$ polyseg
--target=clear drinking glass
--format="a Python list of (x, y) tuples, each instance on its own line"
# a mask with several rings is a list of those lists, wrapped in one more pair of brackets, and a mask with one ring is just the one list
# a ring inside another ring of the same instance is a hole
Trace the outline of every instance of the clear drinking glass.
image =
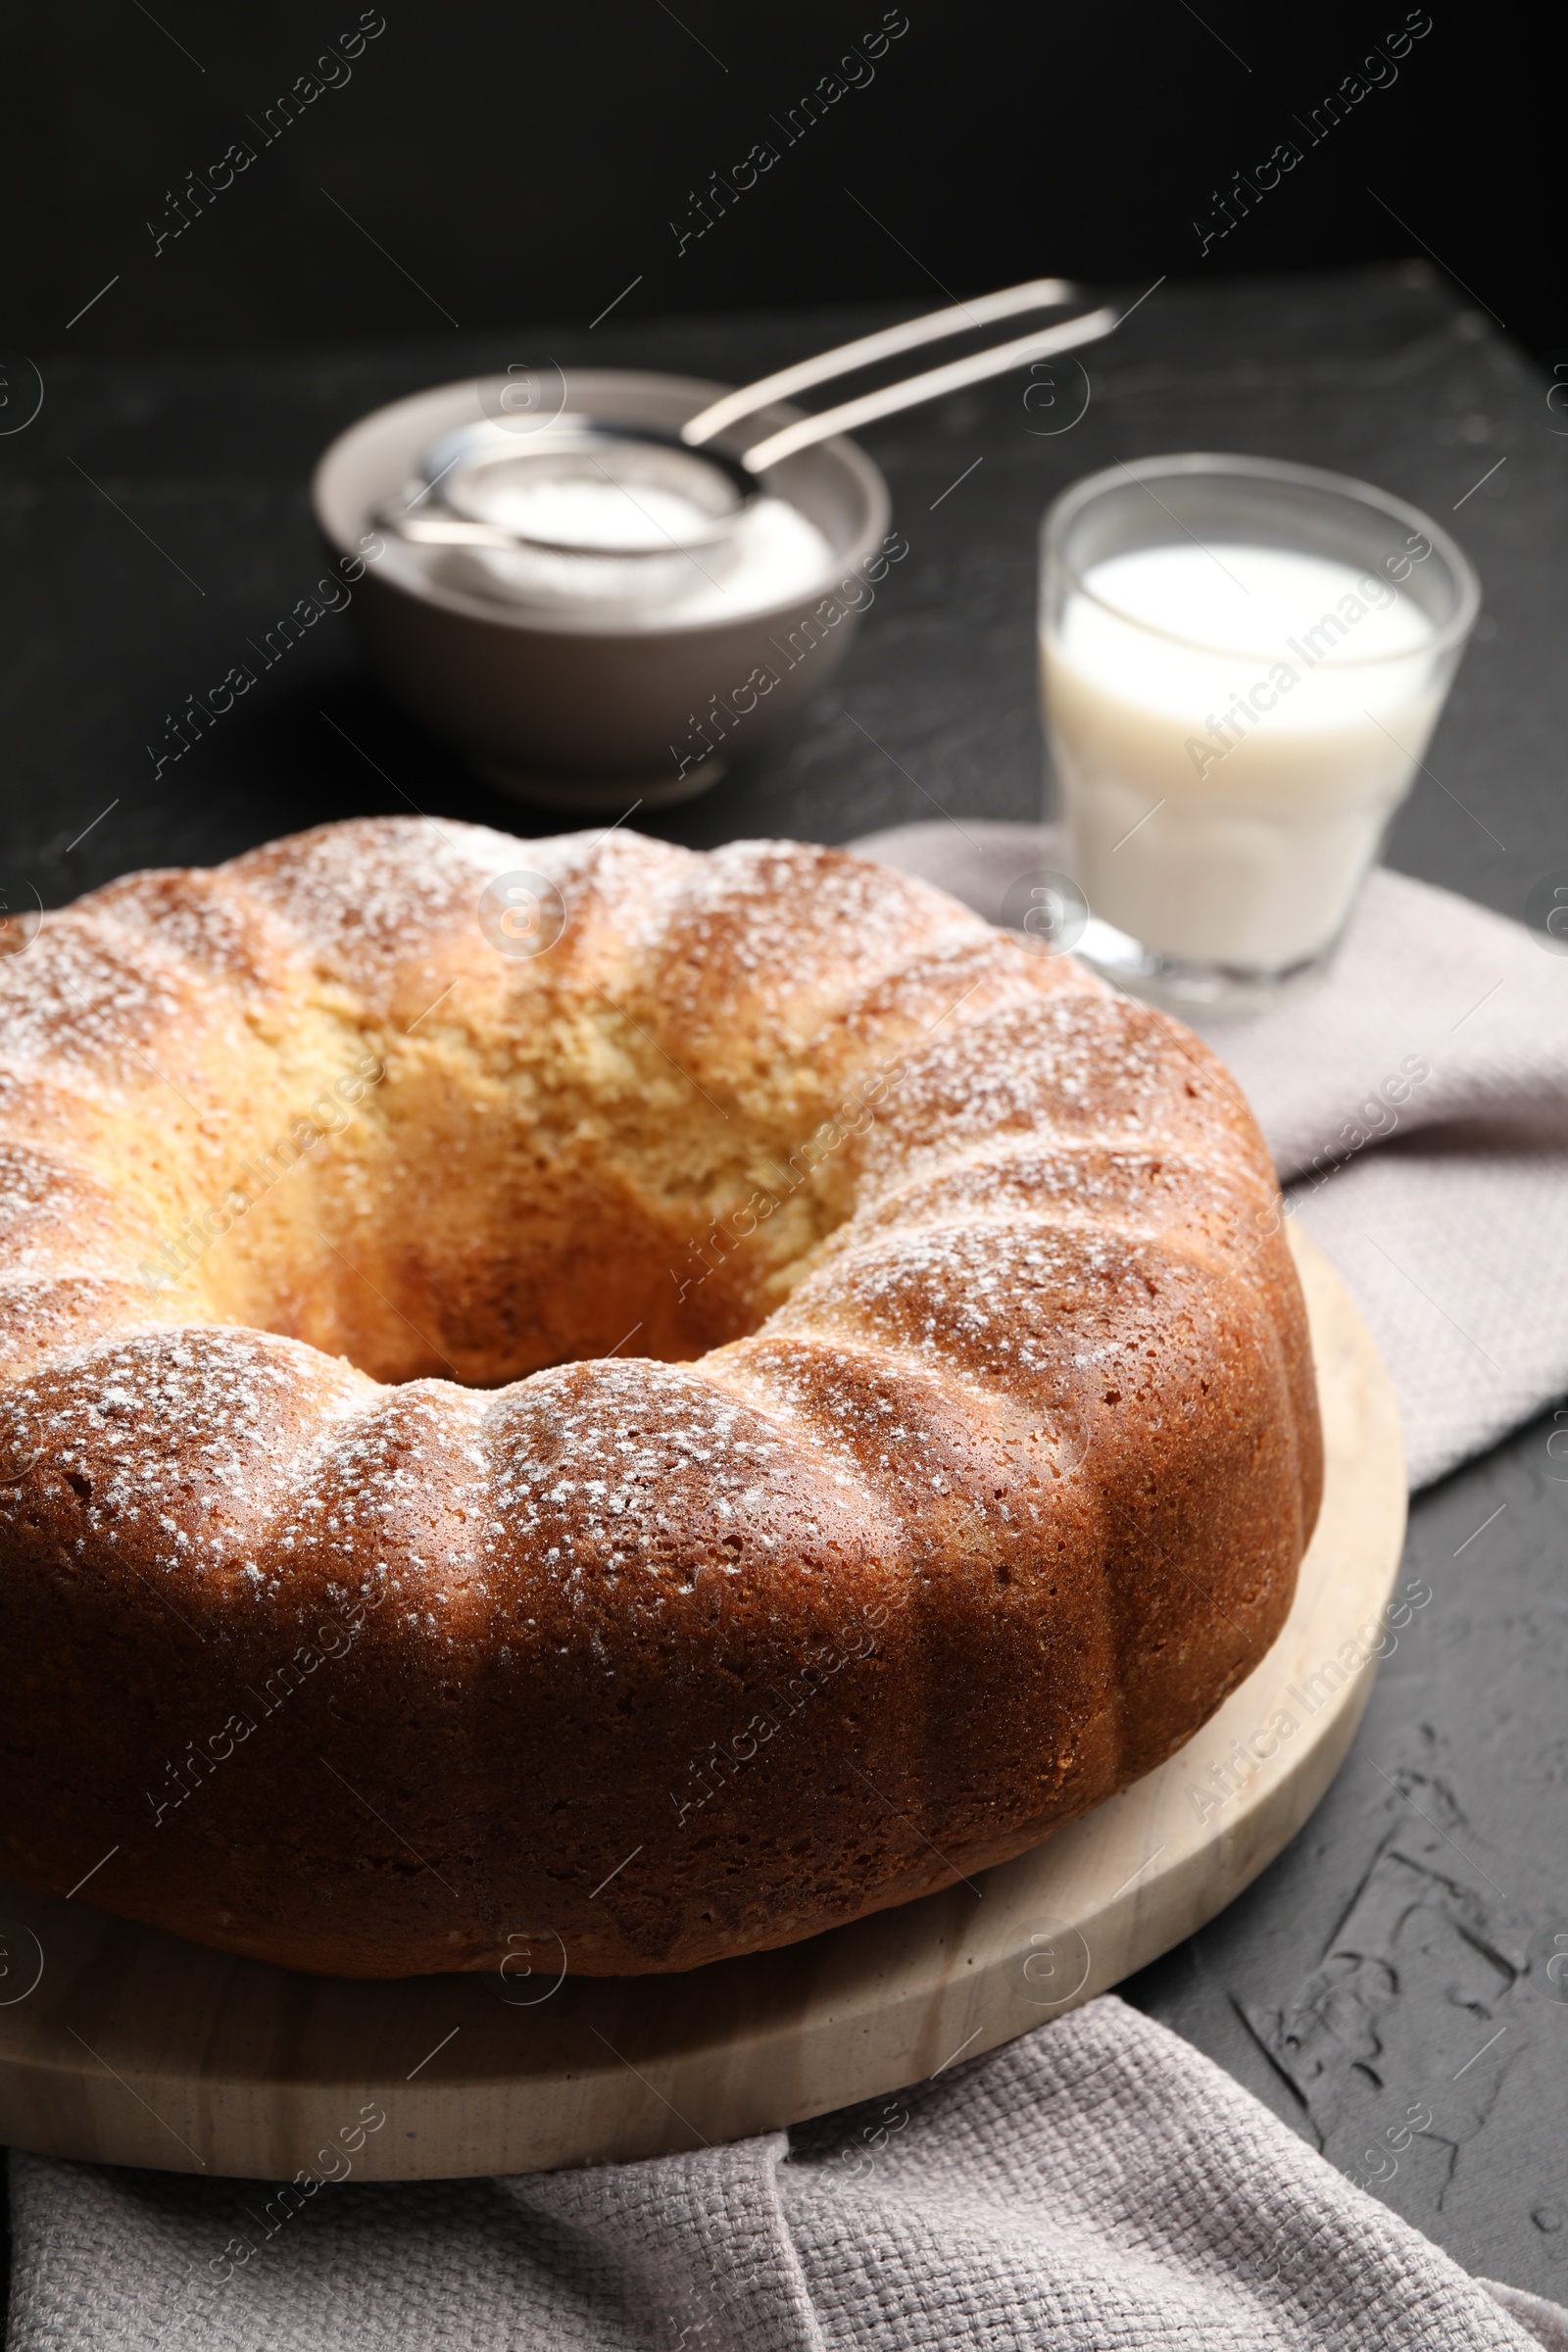
[(1074, 874), (1087, 907), (1077, 951), (1119, 985), (1180, 1010), (1254, 1010), (1326, 964), (1423, 757), (1481, 604), (1478, 576), (1451, 537), (1416, 509), (1357, 480), (1277, 461), (1186, 453), (1150, 459), (1086, 477), (1055, 501), (1043, 522), (1040, 628), (1043, 699)]

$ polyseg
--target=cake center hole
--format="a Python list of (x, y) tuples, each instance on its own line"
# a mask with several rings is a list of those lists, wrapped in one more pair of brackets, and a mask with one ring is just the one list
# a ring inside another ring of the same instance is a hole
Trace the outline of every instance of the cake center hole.
[[(342, 1053), (307, 1115), (279, 1124), (277, 1141), (254, 1141), (231, 1178), (229, 1229), (200, 1261), (210, 1307), (220, 1319), (292, 1335), (388, 1383), (433, 1376), (492, 1388), (557, 1363), (614, 1354), (688, 1360), (756, 1329), (792, 1289), (814, 1247), (851, 1209), (849, 1152), (822, 1147), (812, 1115), (775, 1131), (719, 1104), (627, 1025), (586, 1018), (521, 1067), (489, 1066), (481, 1045), (445, 1035), (382, 1044), (372, 1057)], [(378, 1070), (345, 1102), (342, 1070)]]

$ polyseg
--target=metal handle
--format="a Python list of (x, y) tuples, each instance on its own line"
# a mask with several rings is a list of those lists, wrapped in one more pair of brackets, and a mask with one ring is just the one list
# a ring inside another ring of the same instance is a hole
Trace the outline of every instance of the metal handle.
[(1077, 290), (1069, 280), (1043, 278), (937, 311), (873, 333), (785, 368), (724, 396), (684, 423), (680, 437), (688, 447), (699, 447), (727, 426), (776, 400), (784, 400), (838, 376), (973, 327), (983, 326), (1030, 310), (1058, 306), (1077, 300)]
[(796, 453), (825, 439), (992, 377), (1027, 361), (1042, 359), (1106, 335), (1119, 323), (1119, 315), (1108, 307), (953, 363), (805, 418), (766, 437), (742, 454), (741, 463), (749, 474), (757, 474)]

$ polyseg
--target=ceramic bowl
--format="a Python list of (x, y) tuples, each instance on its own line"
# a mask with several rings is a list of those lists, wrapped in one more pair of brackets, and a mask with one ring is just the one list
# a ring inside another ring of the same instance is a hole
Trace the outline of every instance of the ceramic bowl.
[[(431, 730), (458, 745), (486, 781), (524, 798), (587, 811), (619, 810), (633, 798), (654, 807), (691, 797), (719, 779), (730, 752), (758, 741), (827, 679), (904, 543), (889, 531), (891, 505), (882, 472), (854, 442), (839, 436), (771, 468), (765, 487), (802, 511), (832, 551), (819, 580), (782, 602), (721, 618), (646, 617), (638, 626), (570, 603), (518, 606), (477, 589), (449, 552), (413, 547), (374, 527), (377, 513), (421, 478), (424, 457), (442, 438), (482, 419), (506, 419), (516, 388), (501, 375), (438, 386), (370, 413), (338, 437), (320, 458), (312, 486), (317, 523), (354, 587), (352, 610), (368, 659), (386, 689)], [(636, 370), (563, 370), (549, 405), (672, 431), (729, 387), (705, 380)], [(799, 416), (799, 409), (775, 403), (747, 422), (747, 441)], [(541, 428), (527, 411), (514, 419), (519, 433)]]

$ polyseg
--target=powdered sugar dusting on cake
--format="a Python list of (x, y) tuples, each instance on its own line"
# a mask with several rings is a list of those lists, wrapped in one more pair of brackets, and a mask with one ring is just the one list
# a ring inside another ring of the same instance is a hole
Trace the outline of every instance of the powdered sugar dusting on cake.
[(798, 1431), (786, 1428), (693, 1368), (641, 1361), (607, 1361), (535, 1375), (491, 1408), (484, 1434), (492, 1453), (491, 1509), (505, 1531), (504, 1548), (526, 1557), (535, 1575), (570, 1586), (590, 1563), (599, 1571), (687, 1587), (699, 1564), (732, 1575), (754, 1570), (776, 1544), (753, 1540), (758, 1521), (786, 1509), (801, 1513), (803, 1534), (820, 1539), (823, 1530), (811, 1507), (811, 1488), (838, 1486), (841, 1504), (863, 1504), (864, 1497), (846, 1468), (832, 1464), (815, 1476)]
[[(174, 1320), (150, 1300), (142, 1287), (107, 1275), (77, 1270), (63, 1274), (0, 1279), (0, 1379), (22, 1378), (47, 1364), (69, 1366), (74, 1355), (85, 1359), (97, 1350), (107, 1333), (143, 1331)], [(5, 1410), (4, 1392), (0, 1392), (0, 1414)]]
[(1140, 1327), (1156, 1328), (1168, 1265), (1157, 1246), (1110, 1232), (998, 1221), (918, 1227), (846, 1252), (807, 1282), (774, 1320), (774, 1328), (835, 1328), (937, 1361), (960, 1365), (969, 1377), (1007, 1388), (1096, 1361), (1108, 1345), (1131, 1346)]
[(1114, 1145), (1169, 1138), (1173, 1143), (1216, 1140), (1227, 1149), (1250, 1124), (1230, 1082), (1205, 1070), (1173, 1023), (1144, 1007), (1073, 994), (1001, 1005), (966, 1024), (957, 1019), (938, 1030), (926, 1047), (908, 1055), (906, 1074), (865, 1145), (865, 1160), (878, 1188), (939, 1163), (985, 1140), (1023, 1134), (1077, 1134)]
[[(880, 1499), (895, 1492), (919, 1511), (934, 1501), (961, 1500), (962, 1543), (971, 1549), (989, 1523), (1008, 1517), (1007, 1507), (998, 1508), (997, 1473), (1005, 1457), (988, 1441), (995, 1436), (995, 1413), (972, 1409), (982, 1399), (954, 1379), (951, 1366), (913, 1360), (908, 1350), (887, 1347), (877, 1334), (857, 1332), (847, 1316), (843, 1330), (826, 1339), (808, 1328), (799, 1334), (775, 1327), (747, 1349), (737, 1377), (747, 1392), (807, 1430), (848, 1462)], [(945, 1520), (924, 1530), (921, 1550), (950, 1533)]]
[(81, 1540), (164, 1567), (221, 1564), (254, 1539), (266, 1504), (274, 1498), (301, 1443), (300, 1415), (340, 1411), (367, 1383), (298, 1344), (246, 1331), (179, 1326), (79, 1350), (4, 1396), (4, 1437), (14, 1454), (34, 1451), (80, 1495)]
[(59, 1156), (0, 1139), (0, 1281), (42, 1278), (69, 1267), (104, 1273), (118, 1262), (114, 1244), (121, 1221), (120, 1203), (113, 1192)]
[(669, 940), (651, 990), (705, 1026), (728, 1019), (743, 1033), (756, 1025), (804, 1041), (819, 1022), (909, 957), (989, 935), (980, 919), (929, 887), (846, 854), (793, 842), (742, 842), (710, 853), (671, 906)]
[(451, 1642), (452, 1609), (471, 1580), (482, 1551), (481, 1479), (488, 1461), (478, 1437), (486, 1397), (443, 1381), (419, 1380), (390, 1392), (366, 1385), (360, 1396), (347, 1398), (340, 1418), (288, 1466), (286, 1495), (272, 1514), (251, 1596), (259, 1601), (295, 1592), (303, 1609), (319, 1598), (393, 1604), (393, 1618)]
[(261, 902), (205, 869), (172, 869), (133, 874), (93, 893), (78, 903), (78, 910), (108, 922), (135, 943), (125, 951), (134, 957), (147, 949), (160, 956), (178, 959), (204, 978), (246, 990), (278, 989), (294, 976), (286, 932)]
[(160, 1044), (180, 1021), (200, 1023), (197, 1004), (174, 962), (152, 948), (139, 954), (105, 921), (73, 910), (47, 917), (28, 956), (0, 962), (0, 1055), (14, 1070), (68, 1065), (129, 1094), (142, 1091), (154, 1073)]
[(1006, 935), (989, 931), (981, 939), (960, 938), (938, 953), (906, 957), (891, 973), (881, 974), (811, 1046), (832, 1050), (839, 1028), (887, 1046), (903, 1028), (916, 1046), (952, 1025), (966, 1028), (1005, 1003), (1029, 1003), (1047, 995), (1079, 994), (1105, 996), (1105, 987), (1068, 956), (1037, 957), (1026, 954)]
[(247, 854), (218, 869), (276, 909), (340, 977), (363, 984), (451, 937), (474, 931), (478, 898), (492, 876), (527, 862), (528, 845), (488, 828), (412, 816), (362, 819), (318, 829)]
[(564, 900), (565, 917), (562, 946), (567, 958), (582, 953), (589, 935), (605, 931), (617, 945), (621, 961), (632, 967), (665, 932), (672, 918), (672, 907), (701, 860), (693, 853), (616, 828), (552, 837), (518, 846), (527, 853), (525, 861), (555, 882)]
[(1008, 1141), (991, 1138), (882, 1194), (831, 1237), (826, 1249), (836, 1251), (855, 1246), (872, 1230), (967, 1219), (1015, 1220), (1023, 1215), (1042, 1222), (1106, 1225), (1151, 1235), (1176, 1233), (1196, 1247), (1251, 1254), (1269, 1220), (1275, 1194), (1238, 1150), (1225, 1159), (1215, 1152), (1203, 1159), (1161, 1146), (1117, 1150), (1084, 1138), (1068, 1138), (1045, 1148), (1035, 1133)]

